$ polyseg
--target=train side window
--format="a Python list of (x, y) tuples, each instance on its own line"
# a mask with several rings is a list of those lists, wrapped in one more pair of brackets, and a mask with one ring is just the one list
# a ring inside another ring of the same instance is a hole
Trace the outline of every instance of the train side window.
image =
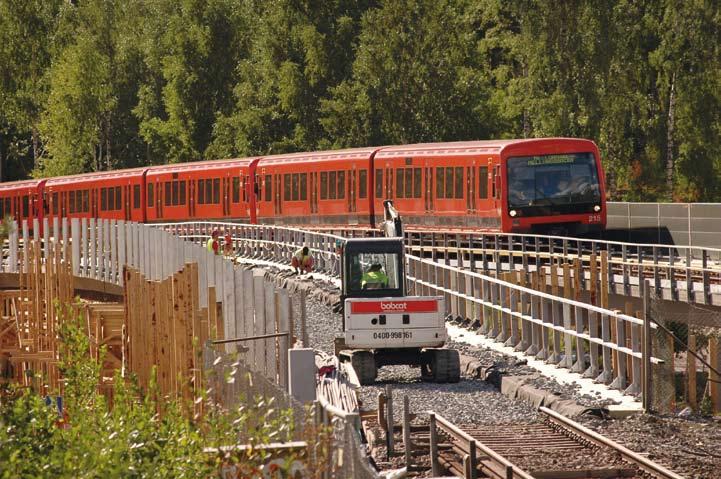
[[(107, 192), (107, 188), (101, 188), (101, 211), (105, 211), (108, 209)], [(149, 202), (152, 198), (152, 185), (150, 185), (149, 192)]]
[(213, 203), (216, 204), (220, 204), (220, 180), (219, 178), (215, 178), (214, 180), (213, 178)]
[(337, 174), (337, 198), (340, 199), (344, 199), (345, 197), (346, 182), (345, 179), (345, 171), (338, 171)]
[(232, 202), (237, 204), (240, 200), (240, 177), (233, 177), (232, 180)]
[(320, 187), (321, 191), (321, 195), (320, 196), (321, 200), (325, 200), (328, 199), (328, 173), (326, 172), (321, 172), (320, 177), (320, 181), (321, 185)]
[(186, 203), (186, 182), (187, 181), (183, 180), (179, 182), (179, 204), (181, 205), (185, 205)]
[(82, 210), (85, 214), (89, 212), (89, 190), (83, 190), (82, 195)]
[(133, 208), (135, 209), (140, 208), (141, 196), (141, 189), (140, 185), (134, 185), (133, 188)]
[(300, 200), (302, 201), (306, 201), (307, 199), (307, 173), (301, 173), (300, 176)]
[(383, 169), (375, 169), (375, 197), (378, 199), (382, 199), (384, 195), (383, 194)]
[(460, 199), (464, 197), (463, 188), (464, 184), (463, 171), (463, 167), (455, 167), (455, 198)]
[(445, 198), (445, 171), (444, 167), (436, 167), (436, 197), (439, 198)]
[(488, 199), (488, 166), (481, 166), (479, 169), (479, 199)]
[(53, 192), (55, 193), (52, 193), (52, 214), (57, 216), (58, 212), (58, 206), (59, 196), (57, 192)]
[(70, 191), (69, 198), (69, 202), (70, 212), (71, 214), (75, 213), (75, 191)]
[(30, 211), (29, 204), (29, 196), (26, 195), (22, 197), (22, 216), (26, 218), (30, 217), (29, 216), (29, 209)]
[[(148, 183), (147, 186), (147, 207), (153, 207), (154, 205), (154, 186), (152, 183)], [(102, 203), (102, 189), (101, 191), (101, 205)]]
[(76, 193), (75, 202), (76, 204), (75, 209), (76, 213), (80, 213), (83, 211), (82, 208), (82, 191), (77, 191)]
[(177, 194), (177, 185), (173, 184), (169, 181), (166, 181), (164, 189), (164, 206), (170, 206), (177, 202), (177, 196), (174, 195)]
[(205, 181), (201, 179), (199, 180), (198, 181), (198, 198), (197, 203), (200, 204), (205, 204)]
[(265, 175), (264, 186), (265, 201), (272, 201), (272, 176), (270, 175)]
[(405, 172), (403, 168), (396, 169), (396, 198), (405, 198), (404, 184), (404, 180)]
[(292, 200), (294, 201), (298, 201), (299, 199), (299, 193), (300, 188), (299, 181), (299, 174), (297, 173), (293, 173), (292, 176)]
[(335, 171), (330, 171), (328, 177), (328, 190), (329, 188), (328, 195), (329, 199), (336, 199), (336, 188), (337, 172)]
[(289, 174), (284, 174), (283, 177), (283, 187), (284, 193), (283, 195), (284, 201), (290, 201), (292, 197), (291, 186), (291, 175)]
[(115, 200), (114, 189), (115, 188), (111, 187), (107, 189), (107, 209), (108, 211), (112, 211), (116, 209), (115, 204)]
[(405, 198), (413, 198), (413, 168), (405, 168), (404, 188)]
[(359, 180), (358, 190), (359, 194), (358, 193), (359, 198), (363, 199), (367, 197), (367, 169), (361, 169), (358, 176)]
[(5, 200), (2, 198), (0, 198), (0, 212), (1, 214), (4, 210), (4, 206)]
[(421, 198), (422, 194), (422, 168), (413, 168), (413, 198)]

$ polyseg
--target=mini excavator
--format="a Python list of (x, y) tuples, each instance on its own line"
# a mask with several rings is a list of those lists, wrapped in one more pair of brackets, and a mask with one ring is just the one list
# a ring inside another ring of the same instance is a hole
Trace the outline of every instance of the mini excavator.
[(403, 228), (400, 216), (389, 199), (384, 204), (384, 221), (381, 227), (385, 237), (348, 239), (342, 247), (342, 295), (343, 335), (335, 340), (335, 351), (340, 360), (350, 362), (361, 384), (371, 384), (376, 380), (378, 368), (388, 365), (401, 365), (420, 366), (422, 379), (435, 382), (458, 382), (460, 378), (460, 359), (456, 350), (443, 347), (447, 338), (445, 323), (445, 302), (443, 297), (407, 296), (406, 291)]

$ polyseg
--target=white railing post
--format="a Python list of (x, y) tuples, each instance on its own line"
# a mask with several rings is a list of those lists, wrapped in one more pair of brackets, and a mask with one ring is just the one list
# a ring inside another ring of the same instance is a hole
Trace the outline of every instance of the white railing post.
[(90, 237), (90, 245), (88, 270), (88, 277), (95, 279), (97, 274), (97, 238), (96, 219), (91, 217), (89, 221)]
[(9, 236), (9, 260), (8, 271), (14, 273), (18, 273), (18, 256), (19, 238), (18, 225), (17, 221), (12, 220), (11, 224), (11, 228)]
[(80, 222), (78, 218), (73, 218), (71, 222), (72, 246), (72, 271), (74, 276), (80, 276), (80, 267), (81, 257), (80, 253), (81, 237)]

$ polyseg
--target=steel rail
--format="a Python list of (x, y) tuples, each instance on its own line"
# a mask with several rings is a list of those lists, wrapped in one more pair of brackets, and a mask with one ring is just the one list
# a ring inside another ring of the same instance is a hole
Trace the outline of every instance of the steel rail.
[(539, 410), (547, 416), (550, 421), (594, 443), (599, 446), (612, 448), (616, 451), (627, 461), (637, 466), (645, 472), (653, 475), (661, 479), (684, 479), (683, 477), (646, 458), (639, 454), (634, 452), (610, 439), (603, 436), (589, 429), (582, 425), (571, 420), (560, 414), (545, 407), (540, 407)]
[[(486, 474), (491, 474), (498, 479), (534, 479), (532, 476), (495, 451), (489, 448), (473, 437), (442, 416), (432, 411), (427, 411), (428, 414), (434, 414), (436, 425), (440, 427), (445, 433), (460, 441), (464, 441), (469, 445), (465, 449), (461, 448), (463, 452), (470, 452), (472, 459), (471, 467), (480, 466)], [(485, 468), (481, 463), (488, 460), (493, 464), (498, 465), (501, 469), (486, 466)], [(480, 457), (476, 456), (477, 451), (483, 452), (484, 456)], [(475, 469), (471, 473), (475, 478)]]

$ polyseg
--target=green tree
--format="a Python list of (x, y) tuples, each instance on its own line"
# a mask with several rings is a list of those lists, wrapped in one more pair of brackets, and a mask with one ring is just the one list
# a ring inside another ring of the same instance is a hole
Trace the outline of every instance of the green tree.
[(239, 79), (234, 89), (235, 106), (232, 114), (219, 116), (215, 126), (213, 147), (207, 153), (212, 156), (224, 156), (311, 150), (327, 146), (326, 133), (321, 125), (319, 109), (321, 100), (329, 96), (329, 89), (349, 77), (354, 56), (353, 46), (360, 27), (360, 17), (370, 2), (329, 2), (313, 0), (295, 1), (284, 0), (276, 2), (261, 2), (254, 7), (252, 15), (255, 20), (249, 56), (237, 65)]
[[(24, 162), (29, 157), (30, 163), (29, 167), (22, 166), (26, 173), (37, 166), (44, 153), (39, 131), (41, 116), (48, 93), (48, 81), (47, 70), (50, 65), (52, 45), (60, 9), (64, 2), (60, 0), (0, 0), (0, 93), (0, 109), (2, 113), (0, 120), (0, 179), (3, 179), (3, 161)], [(16, 148), (21, 143), (29, 143), (29, 151), (24, 147)]]
[(58, 52), (51, 71), (50, 92), (40, 128), (51, 156), (41, 166), (35, 175), (50, 176), (104, 170), (120, 167), (135, 166), (145, 150), (132, 109), (137, 102), (137, 87), (141, 73), (141, 58), (135, 42), (134, 8), (138, 2), (116, 2), (109, 0), (91, 0), (81, 3), (66, 16), (61, 26), (62, 34), (69, 40)]
[(139, 101), (134, 111), (140, 122), (140, 133), (149, 146), (148, 161), (153, 163), (193, 161), (201, 158), (210, 143), (216, 115), (229, 114), (233, 108), (232, 89), (236, 79), (236, 66), (247, 50), (248, 37), (252, 34), (245, 2), (238, 0), (152, 0), (142, 7), (145, 12), (145, 23), (141, 41), (148, 74), (140, 85)]
[(464, 2), (453, 1), (405, 0), (396, 2), (383, 2), (379, 8), (371, 10), (364, 15), (352, 78), (333, 89), (333, 98), (322, 102), (323, 114), (322, 123), (334, 145), (344, 146), (483, 138), (496, 133), (495, 122), (487, 102), (490, 84), (489, 74), (476, 61), (473, 44), (476, 33), (464, 13)]

